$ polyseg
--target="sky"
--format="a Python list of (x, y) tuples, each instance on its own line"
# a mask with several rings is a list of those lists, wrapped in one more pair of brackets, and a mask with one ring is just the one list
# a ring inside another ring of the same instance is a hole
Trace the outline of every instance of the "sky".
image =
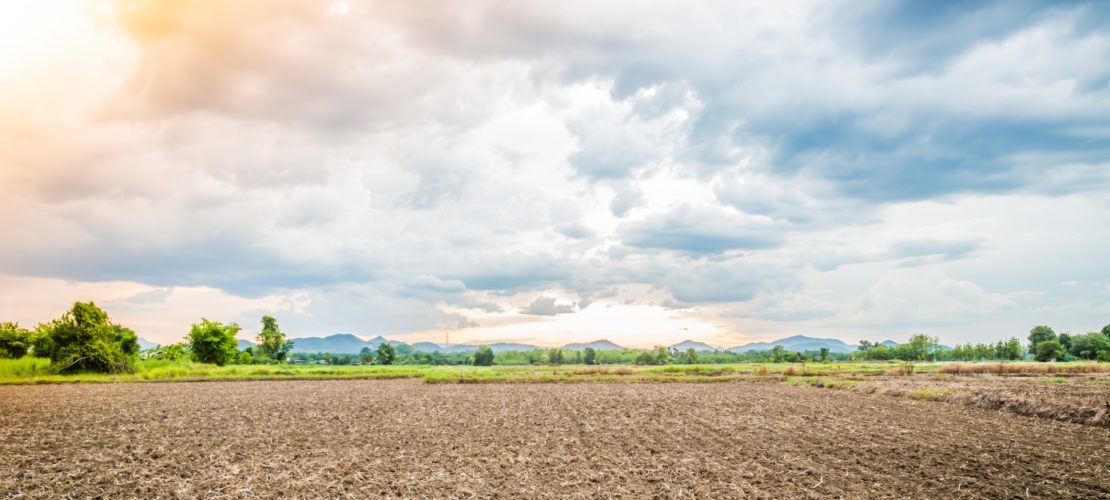
[(273, 315), (292, 338), (345, 333), (410, 341), (567, 343), (605, 338), (626, 346), (666, 345), (690, 338), (723, 347), (799, 334), (858, 342), (927, 333), (949, 344), (1025, 337), (1034, 324), (1079, 334), (1110, 324), (1110, 2), (691, 1), (382, 1), (244, 0), (0, 0), (0, 319), (29, 326), (58, 317), (74, 302), (92, 300), (147, 340), (177, 342), (199, 318), (238, 323), (252, 337), (263, 314)]

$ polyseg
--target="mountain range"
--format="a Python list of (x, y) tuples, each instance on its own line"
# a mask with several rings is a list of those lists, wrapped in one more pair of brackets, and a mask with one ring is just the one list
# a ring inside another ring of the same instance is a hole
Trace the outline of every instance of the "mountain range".
[[(418, 352), (437, 352), (448, 353), (473, 352), (483, 344), (450, 344), (446, 345), (430, 342), (416, 342), (410, 345), (400, 341), (390, 340), (380, 336), (365, 340), (358, 336), (346, 333), (341, 333), (323, 337), (313, 337), (291, 338), (294, 343), (293, 352), (313, 353), (326, 352), (337, 354), (357, 354), (364, 348), (377, 349), (379, 345), (386, 342), (395, 346), (407, 346)], [(818, 351), (824, 346), (834, 353), (848, 353), (856, 350), (856, 346), (848, 344), (838, 339), (824, 339), (797, 335), (773, 341), (749, 343), (725, 349), (720, 349), (702, 342), (686, 340), (669, 347), (683, 352), (691, 348), (697, 351), (708, 351), (725, 350), (737, 353), (761, 350), (769, 350), (776, 346), (793, 351)], [(591, 342), (566, 344), (560, 348), (567, 350), (583, 350), (587, 348), (598, 350), (621, 350), (625, 348), (608, 340), (602, 339)], [(520, 343), (492, 343), (488, 344), (495, 353), (521, 351), (528, 351), (545, 347)], [(239, 338), (239, 350), (255, 346), (255, 342)], [(144, 350), (153, 347), (156, 343), (139, 338), (140, 345)], [(889, 347), (898, 345), (895, 341), (887, 340), (880, 343)]]
[(800, 352), (809, 351), (818, 351), (823, 347), (828, 348), (831, 353), (847, 353), (855, 351), (857, 347), (836, 339), (824, 339), (809, 337), (802, 335), (798, 335), (769, 342), (759, 342), (746, 344), (729, 348), (728, 351), (737, 353), (750, 351), (769, 350), (777, 346), (781, 346), (787, 350)]

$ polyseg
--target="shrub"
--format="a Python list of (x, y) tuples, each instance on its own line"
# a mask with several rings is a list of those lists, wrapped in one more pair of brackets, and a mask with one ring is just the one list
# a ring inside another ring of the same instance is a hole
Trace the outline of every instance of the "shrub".
[(1035, 354), (1035, 360), (1044, 362), (1047, 361), (1052, 361), (1060, 357), (1064, 356), (1066, 352), (1058, 340), (1048, 340), (1040, 342), (1036, 345), (1034, 350)]
[(235, 364), (246, 365), (252, 364), (254, 361), (253, 354), (251, 348), (244, 349), (246, 350), (238, 352), (236, 357)]
[(16, 323), (6, 323), (0, 323), (0, 358), (22, 358), (27, 354), (32, 345), (31, 332), (21, 327)]
[(40, 326), (41, 337), (34, 344), (36, 355), (50, 358), (54, 366), (62, 373), (86, 370), (109, 373), (133, 372), (135, 359), (139, 350), (137, 337), (133, 331), (110, 322), (107, 313), (91, 302), (87, 303), (77, 302), (62, 318)]
[(154, 360), (175, 361), (187, 359), (192, 357), (189, 346), (183, 343), (177, 343), (166, 345), (159, 345), (153, 348), (143, 351), (140, 355), (143, 359)]
[(494, 361), (494, 352), (489, 346), (483, 345), (478, 348), (473, 357), (473, 366), (492, 366)]
[(200, 323), (192, 325), (189, 335), (189, 343), (193, 359), (203, 363), (212, 363), (218, 366), (223, 366), (235, 360), (237, 353), (238, 342), (234, 336), (241, 330), (239, 326), (235, 324), (225, 325), (202, 318)]

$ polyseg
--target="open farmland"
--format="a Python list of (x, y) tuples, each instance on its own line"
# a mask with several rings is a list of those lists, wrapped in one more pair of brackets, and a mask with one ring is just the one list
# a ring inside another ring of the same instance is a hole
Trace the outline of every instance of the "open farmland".
[(413, 380), (347, 380), (6, 386), (0, 392), (0, 496), (192, 497), (277, 495), (306, 496), (551, 497), (555, 496), (772, 497), (1013, 497), (1093, 498), (1110, 496), (1110, 428), (1010, 414), (935, 400), (773, 382), (736, 381), (722, 384), (428, 384)]

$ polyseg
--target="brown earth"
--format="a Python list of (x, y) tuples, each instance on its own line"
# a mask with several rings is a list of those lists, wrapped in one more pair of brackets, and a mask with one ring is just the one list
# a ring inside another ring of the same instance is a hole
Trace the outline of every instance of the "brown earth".
[(1088, 375), (1063, 377), (975, 375), (969, 376), (957, 376), (938, 374), (926, 374), (909, 377), (887, 377), (855, 383), (852, 388), (858, 391), (888, 395), (932, 399), (1028, 416), (1110, 428), (1110, 377), (1103, 375)]
[(437, 385), (406, 381), (304, 381), (22, 386), (0, 387), (0, 496), (63, 497), (438, 497), (707, 497), (873, 497), (908, 498), (991, 497), (1110, 498), (1110, 429), (1022, 416), (933, 401), (760, 382), (709, 384), (615, 384)]

